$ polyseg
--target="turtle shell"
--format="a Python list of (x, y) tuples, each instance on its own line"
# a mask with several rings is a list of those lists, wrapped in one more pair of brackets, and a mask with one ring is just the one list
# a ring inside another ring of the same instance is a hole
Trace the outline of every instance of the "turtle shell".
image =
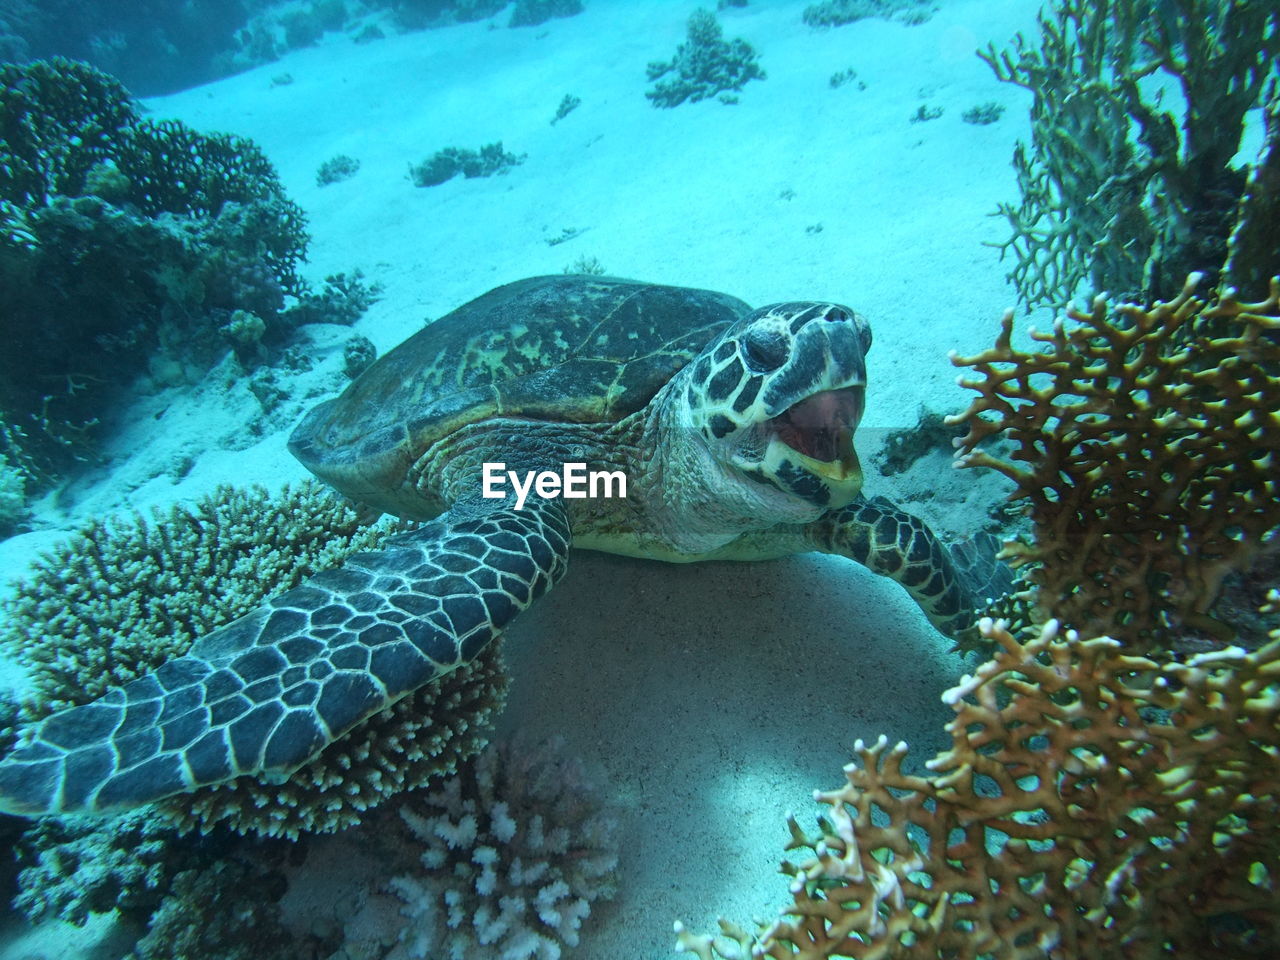
[(337, 397), (320, 404), (303, 419), (290, 438), (290, 449), (306, 467), (354, 499), (377, 504), (391, 499), (402, 503), (408, 469), (429, 447), (464, 426), (498, 416), (551, 423), (610, 423), (643, 409), (667, 381), (730, 324), (750, 311), (744, 302), (720, 293), (595, 276), (556, 275), (522, 280), (493, 289), (430, 324), (376, 361)]

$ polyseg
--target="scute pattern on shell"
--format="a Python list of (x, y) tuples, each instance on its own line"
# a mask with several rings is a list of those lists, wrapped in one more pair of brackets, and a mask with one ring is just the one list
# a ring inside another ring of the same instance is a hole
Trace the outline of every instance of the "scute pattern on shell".
[(465, 425), (498, 415), (551, 422), (613, 422), (639, 410), (714, 337), (750, 310), (745, 303), (724, 294), (595, 276), (559, 275), (522, 280), (492, 290), (437, 320), (378, 360), (341, 396), (320, 406), (300, 424), (290, 444), (294, 453), (315, 472), (385, 461), (388, 469), (367, 471), (399, 479), (395, 467)]

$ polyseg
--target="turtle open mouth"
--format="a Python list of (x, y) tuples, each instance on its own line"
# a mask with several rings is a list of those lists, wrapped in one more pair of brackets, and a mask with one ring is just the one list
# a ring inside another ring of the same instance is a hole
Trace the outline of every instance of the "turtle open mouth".
[(798, 402), (768, 422), (777, 439), (807, 459), (812, 467), (825, 466), (817, 472), (842, 477), (859, 467), (851, 439), (863, 413), (864, 387), (857, 386), (817, 393)]

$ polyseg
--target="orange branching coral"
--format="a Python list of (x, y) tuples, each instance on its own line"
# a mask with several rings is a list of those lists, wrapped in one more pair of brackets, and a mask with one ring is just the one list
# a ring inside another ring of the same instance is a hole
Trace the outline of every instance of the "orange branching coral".
[(953, 746), (929, 762), (925, 777), (903, 772), (906, 745), (858, 745), (843, 788), (814, 795), (828, 810), (811, 836), (791, 820), (792, 848), (810, 851), (797, 865), (787, 865), (794, 902), (775, 923), (754, 935), (721, 920), (721, 937), (694, 936), (678, 928), (680, 947), (706, 960), (750, 957), (965, 960), (1111, 960), (1181, 956), (1273, 955), (1280, 946), (1280, 830), (1280, 632), (1255, 653), (1230, 648), (1177, 664), (1127, 654), (1111, 639), (1085, 639), (1051, 621), (1025, 646), (1000, 623), (986, 619), (980, 630), (996, 647), (995, 656), (944, 696), (957, 715), (947, 727)]
[[(951, 358), (980, 376), (960, 382), (980, 394), (955, 421), (969, 427), (959, 445), (959, 466), (989, 466), (1012, 478), (1035, 526), (1034, 542), (1007, 544), (1006, 555), (1036, 587), (1039, 607), (1075, 629), (1119, 639), (1136, 650), (1168, 645), (1174, 631), (1194, 630), (1225, 638), (1226, 631), (1208, 614), (1227, 572), (1244, 567), (1269, 530), (1280, 524), (1280, 413), (1280, 279), (1273, 280), (1268, 300), (1245, 304), (1226, 295), (1211, 304), (1193, 294), (1200, 275), (1192, 275), (1179, 297), (1148, 309), (1130, 304), (1110, 309), (1100, 297), (1088, 313), (1073, 309), (1048, 332), (1030, 332), (1044, 348), (1031, 353), (1011, 346), (1012, 313), (1006, 315), (995, 347), (973, 356)], [(980, 442), (999, 433), (1013, 441), (1012, 462), (977, 449)]]

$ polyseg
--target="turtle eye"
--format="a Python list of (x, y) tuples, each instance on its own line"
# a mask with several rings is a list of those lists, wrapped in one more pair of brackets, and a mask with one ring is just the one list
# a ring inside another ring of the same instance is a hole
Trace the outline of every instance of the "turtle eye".
[(741, 339), (743, 354), (747, 364), (754, 372), (768, 373), (783, 365), (787, 358), (788, 352), (787, 342), (778, 332), (770, 330), (754, 329), (747, 332)]

